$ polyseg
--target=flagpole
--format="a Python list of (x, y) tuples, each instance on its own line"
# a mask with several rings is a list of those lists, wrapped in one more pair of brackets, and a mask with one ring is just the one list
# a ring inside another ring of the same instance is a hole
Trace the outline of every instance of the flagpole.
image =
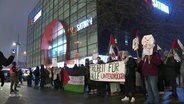
[(136, 50), (137, 58), (141, 58), (139, 56), (138, 49)]
[(167, 61), (170, 54), (172, 50), (171, 48), (169, 52), (169, 54), (168, 52), (165, 62), (164, 60), (165, 65)]
[(111, 38), (112, 38), (110, 34), (109, 47), (108, 45), (108, 50), (106, 55), (110, 56), (109, 55), (109, 53), (111, 42)]
[(118, 56), (120, 56), (120, 59), (122, 59), (121, 55), (119, 55), (119, 51), (120, 53), (118, 46), (116, 46), (118, 52)]

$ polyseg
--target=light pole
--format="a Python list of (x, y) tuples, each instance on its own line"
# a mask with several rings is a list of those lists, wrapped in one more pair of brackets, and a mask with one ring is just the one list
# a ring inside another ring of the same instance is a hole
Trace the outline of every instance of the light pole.
[(16, 46), (16, 61), (18, 65), (19, 62), (19, 49), (20, 45), (19, 38), (19, 34), (18, 36), (18, 41), (17, 42), (13, 42), (12, 45), (15, 46)]
[(25, 67), (27, 67), (27, 52), (25, 51), (23, 52), (25, 59), (24, 58), (25, 61)]

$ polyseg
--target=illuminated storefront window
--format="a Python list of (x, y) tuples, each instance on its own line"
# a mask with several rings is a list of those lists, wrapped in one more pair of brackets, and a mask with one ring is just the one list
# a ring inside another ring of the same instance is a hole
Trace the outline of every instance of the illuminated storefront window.
[(55, 26), (52, 33), (52, 41), (49, 45), (49, 58), (52, 58), (62, 56), (66, 53), (66, 40), (65, 31), (61, 23), (58, 22)]

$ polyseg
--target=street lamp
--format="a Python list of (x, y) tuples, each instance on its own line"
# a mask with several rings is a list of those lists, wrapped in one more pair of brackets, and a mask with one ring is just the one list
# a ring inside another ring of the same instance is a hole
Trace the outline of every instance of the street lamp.
[(18, 65), (19, 62), (19, 49), (20, 43), (18, 42), (13, 42), (12, 45), (15, 46), (16, 46), (16, 61)]
[(25, 51), (23, 52), (25, 59), (25, 67), (27, 67), (27, 52)]

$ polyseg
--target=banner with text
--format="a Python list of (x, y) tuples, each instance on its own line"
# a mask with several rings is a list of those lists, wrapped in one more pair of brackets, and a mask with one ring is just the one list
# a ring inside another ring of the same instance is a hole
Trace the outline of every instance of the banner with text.
[(114, 82), (124, 82), (125, 80), (125, 66), (124, 61), (116, 61), (118, 62), (113, 62), (105, 64), (91, 64), (90, 67), (90, 80), (99, 81)]

